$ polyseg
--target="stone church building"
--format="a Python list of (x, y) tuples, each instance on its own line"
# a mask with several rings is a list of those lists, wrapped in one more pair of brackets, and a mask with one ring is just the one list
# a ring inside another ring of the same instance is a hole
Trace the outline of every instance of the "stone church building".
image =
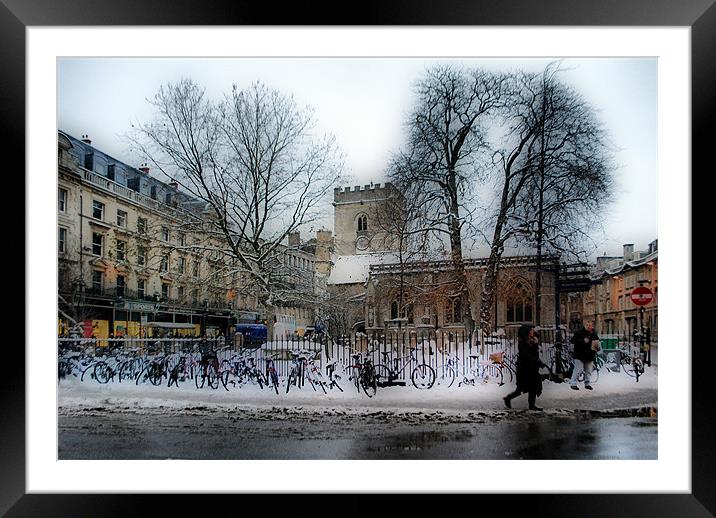
[[(457, 294), (453, 264), (449, 259), (437, 258), (426, 260), (406, 257), (391, 238), (376, 221), (378, 214), (384, 214), (383, 206), (398, 194), (391, 183), (339, 188), (334, 190), (334, 234), (327, 288), (330, 296), (340, 301), (350, 321), (351, 331), (377, 332), (435, 330), (463, 332), (463, 311), (471, 311), (474, 322), (479, 322), (479, 305), (487, 258), (464, 254), (470, 304), (468, 308)], [(516, 327), (525, 323), (553, 326), (555, 321), (555, 286), (553, 272), (542, 272), (541, 294), (535, 293), (535, 256), (502, 257), (496, 300), (493, 306), (490, 324), (492, 329)], [(557, 263), (558, 257), (542, 257), (544, 268)], [(541, 299), (541, 319), (535, 314), (538, 295)]]

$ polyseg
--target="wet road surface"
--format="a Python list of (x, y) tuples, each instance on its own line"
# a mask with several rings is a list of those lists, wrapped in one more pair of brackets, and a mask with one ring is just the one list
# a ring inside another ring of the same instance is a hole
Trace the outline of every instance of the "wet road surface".
[(402, 412), (375, 411), (359, 414), (267, 408), (261, 411), (219, 411), (203, 407), (181, 409), (157, 409), (139, 412), (98, 408), (59, 409), (58, 459), (279, 459), (286, 460), (309, 459), (381, 459), (386, 460), (409, 459), (657, 459), (657, 417), (605, 417), (568, 412), (537, 413), (528, 411), (454, 414), (442, 412)]

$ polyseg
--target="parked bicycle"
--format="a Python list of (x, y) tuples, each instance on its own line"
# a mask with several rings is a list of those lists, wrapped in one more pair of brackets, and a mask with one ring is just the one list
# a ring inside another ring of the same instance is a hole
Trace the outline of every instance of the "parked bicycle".
[(275, 359), (278, 355), (273, 355), (266, 358), (265, 363), (265, 377), (267, 386), (271, 387), (275, 390), (276, 394), (279, 394), (279, 378), (275, 366)]
[(218, 359), (215, 357), (208, 360), (202, 360), (200, 363), (200, 367), (199, 371), (194, 378), (197, 389), (200, 389), (206, 386), (213, 389), (217, 389), (220, 383), (228, 392), (227, 384), (229, 372), (228, 370), (221, 371)]
[(419, 389), (430, 389), (435, 382), (436, 378), (435, 370), (431, 366), (424, 362), (418, 363), (417, 353), (418, 349), (415, 347), (409, 347), (409, 355), (394, 358), (390, 367), (390, 352), (386, 351), (381, 352), (384, 363), (375, 365), (375, 371), (378, 383), (390, 383), (399, 378), (408, 365), (418, 364), (411, 371), (410, 378), (413, 385)]
[(375, 367), (371, 358), (371, 354), (377, 349), (374, 347), (365, 354), (365, 360), (360, 352), (352, 355), (352, 363), (346, 369), (349, 373), (349, 380), (353, 381), (358, 391), (363, 390), (368, 397), (373, 397), (377, 391), (377, 377)]

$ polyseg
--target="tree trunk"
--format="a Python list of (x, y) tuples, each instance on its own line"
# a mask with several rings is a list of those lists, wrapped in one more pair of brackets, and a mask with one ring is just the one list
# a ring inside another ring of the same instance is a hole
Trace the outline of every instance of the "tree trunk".
[(451, 256), (456, 278), (457, 286), (460, 296), (462, 314), (461, 316), (466, 335), (472, 344), (472, 336), (475, 326), (472, 314), (471, 298), (467, 279), (467, 275), (464, 264), (462, 252), (461, 229), (459, 213), (459, 207), (457, 195), (457, 189), (454, 170), (451, 170), (449, 181), (451, 198), (450, 240), (451, 248)]

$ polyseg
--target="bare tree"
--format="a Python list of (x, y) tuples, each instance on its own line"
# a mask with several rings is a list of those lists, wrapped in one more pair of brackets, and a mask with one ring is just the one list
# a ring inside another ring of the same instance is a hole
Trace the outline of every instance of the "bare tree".
[(489, 313), (492, 306), (499, 263), (507, 243), (511, 241), (530, 245), (537, 249), (536, 315), (539, 324), (541, 313), (540, 296), (541, 288), (542, 258), (544, 253), (570, 253), (578, 256), (584, 249), (584, 240), (593, 224), (600, 219), (600, 208), (611, 191), (611, 164), (604, 131), (590, 106), (572, 89), (561, 83), (556, 76), (559, 68), (550, 64), (542, 74), (517, 73), (512, 80), (511, 102), (507, 106), (508, 127), (507, 136), (509, 146), (495, 153), (495, 163), (501, 185), (490, 246), (490, 253), (482, 293), (480, 314), (483, 331), (489, 331)]
[[(398, 173), (392, 177), (402, 182), (392, 185), (389, 195), (374, 208), (371, 220), (377, 230), (377, 236), (383, 241), (381, 248), (392, 251), (395, 255), (398, 266), (398, 273), (381, 277), (381, 286), (387, 293), (396, 294), (397, 302), (396, 314), (398, 318), (405, 318), (418, 297), (423, 294), (425, 286), (421, 283), (415, 283), (415, 276), (409, 274), (416, 262), (430, 258), (434, 254), (430, 251), (436, 244), (431, 238), (431, 234), (423, 227), (421, 199), (404, 193), (411, 193), (410, 186), (403, 183)], [(394, 162), (391, 167), (396, 169), (402, 166)]]
[(486, 120), (501, 104), (504, 77), (478, 69), (468, 69), (449, 66), (436, 66), (428, 69), (416, 85), (417, 103), (408, 121), (408, 148), (395, 159), (402, 165), (391, 172), (394, 182), (409, 186), (405, 196), (419, 201), (422, 231), (440, 235), (449, 241), (450, 254), (455, 274), (456, 291), (462, 299), (463, 321), (469, 334), (474, 328), (474, 320), (470, 311), (470, 296), (463, 259), (463, 229), (471, 216), (471, 205), (465, 200), (477, 174), (477, 155), (486, 145)]
[(270, 328), (277, 307), (308, 295), (305, 289), (303, 294), (286, 266), (284, 241), (288, 234), (319, 218), (327, 194), (340, 181), (342, 157), (332, 136), (314, 137), (316, 122), (312, 110), (299, 107), (292, 98), (257, 82), (242, 90), (235, 84), (231, 92), (216, 102), (207, 98), (204, 90), (191, 80), (183, 79), (176, 83), (162, 86), (150, 102), (156, 109), (158, 117), (152, 122), (137, 125), (128, 137), (140, 153), (185, 192), (204, 204), (203, 217), (186, 221), (205, 240), (195, 246), (204, 248), (220, 267), (224, 276), (241, 276), (243, 290), (255, 293), (266, 312)]

